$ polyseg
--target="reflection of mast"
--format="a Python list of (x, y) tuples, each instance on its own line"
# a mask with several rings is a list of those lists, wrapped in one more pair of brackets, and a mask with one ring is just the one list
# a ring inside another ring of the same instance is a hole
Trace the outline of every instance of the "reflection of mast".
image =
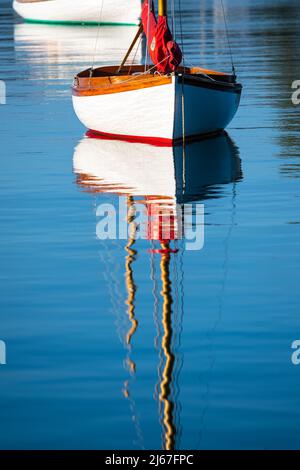
[(172, 383), (175, 360), (171, 345), (172, 341), (172, 302), (173, 304), (170, 276), (170, 260), (169, 241), (165, 242), (161, 243), (162, 251), (162, 256), (160, 266), (161, 270), (162, 290), (161, 292), (163, 300), (163, 311), (162, 322), (163, 328), (162, 349), (165, 359), (165, 365), (162, 374), (162, 380), (160, 386), (160, 392), (159, 399), (163, 406), (163, 422), (165, 434), (164, 435), (164, 448), (167, 450), (175, 450), (175, 444), (176, 430), (174, 422), (174, 404), (171, 398), (171, 387)]
[[(126, 288), (128, 296), (126, 301), (128, 317), (130, 321), (131, 325), (126, 337), (126, 342), (128, 349), (128, 353), (126, 363), (129, 368), (130, 373), (133, 374), (136, 372), (136, 365), (130, 356), (132, 339), (138, 327), (138, 322), (135, 316), (135, 296), (137, 289), (135, 282), (134, 282), (132, 265), (136, 258), (137, 251), (133, 249), (137, 227), (134, 221), (135, 219), (134, 201), (132, 197), (128, 197), (128, 204), (129, 208), (128, 213), (129, 237), (128, 243), (125, 248), (128, 254), (126, 258), (125, 270)], [(124, 385), (124, 394), (127, 398), (129, 395), (129, 383), (127, 380)]]
[[(126, 304), (128, 308), (127, 312), (130, 323), (130, 327), (126, 335), (126, 344), (128, 352), (126, 359), (126, 365), (132, 377), (136, 372), (136, 364), (131, 357), (131, 345), (132, 339), (138, 328), (139, 324), (135, 316), (135, 297), (137, 290), (133, 275), (133, 264), (136, 259), (137, 251), (133, 249), (135, 242), (136, 234), (138, 226), (135, 222), (136, 215), (133, 197), (129, 196), (127, 199), (128, 210), (127, 221), (129, 228), (129, 237), (128, 242), (125, 248), (127, 255), (125, 261), (125, 276), (127, 296)], [(129, 400), (132, 416), (132, 420), (134, 423), (139, 441), (144, 448), (143, 437), (138, 415), (136, 409), (136, 404), (130, 393), (130, 381), (129, 379), (124, 382), (123, 391), (123, 396)]]
[[(171, 205), (167, 205), (163, 203), (150, 203), (147, 208), (148, 216), (148, 239), (152, 241), (157, 240), (160, 245), (160, 249), (155, 249), (152, 243), (151, 254), (160, 254), (160, 268), (162, 288), (161, 295), (163, 303), (162, 308), (162, 328), (160, 329), (156, 320), (155, 322), (156, 326), (157, 336), (155, 342), (156, 347), (161, 336), (161, 346), (159, 354), (158, 375), (159, 381), (156, 387), (155, 394), (159, 400), (159, 412), (160, 420), (163, 430), (162, 447), (166, 450), (174, 450), (176, 447), (176, 442), (178, 435), (179, 423), (176, 427), (176, 420), (179, 421), (177, 414), (179, 407), (177, 402), (178, 396), (176, 392), (178, 373), (177, 366), (179, 365), (175, 358), (176, 344), (176, 328), (180, 330), (177, 315), (172, 320), (173, 310), (172, 286), (170, 268), (171, 254), (175, 255), (179, 252), (176, 246), (174, 250), (170, 244), (172, 240), (176, 240), (180, 237), (180, 232), (178, 228), (178, 217), (177, 210)], [(158, 302), (156, 291), (154, 265), (152, 262), (151, 277), (154, 283), (154, 287), (153, 291), (155, 302), (155, 311), (157, 310)], [(175, 328), (173, 331), (172, 322), (175, 322)], [(154, 314), (155, 321), (158, 315)]]

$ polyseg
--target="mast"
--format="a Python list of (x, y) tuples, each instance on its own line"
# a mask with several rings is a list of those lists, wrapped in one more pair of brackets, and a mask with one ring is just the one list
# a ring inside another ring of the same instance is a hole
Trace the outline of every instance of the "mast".
[(167, 0), (159, 0), (158, 3), (158, 12), (159, 16), (167, 16)]

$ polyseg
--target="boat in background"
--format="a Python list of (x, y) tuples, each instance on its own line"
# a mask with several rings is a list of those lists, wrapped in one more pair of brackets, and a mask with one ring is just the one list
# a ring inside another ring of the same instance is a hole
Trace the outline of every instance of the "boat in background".
[(131, 25), (135, 25), (139, 24), (141, 0), (110, 0), (105, 2), (104, 0), (14, 0), (13, 5), (14, 10), (23, 18), (27, 21), (34, 22), (57, 23), (86, 24), (90, 24)]
[(79, 119), (88, 129), (105, 137), (112, 137), (157, 145), (171, 145), (186, 138), (196, 138), (215, 134), (225, 129), (234, 117), (239, 107), (242, 87), (237, 81), (234, 66), (231, 74), (195, 67), (187, 67), (182, 59), (181, 49), (173, 39), (167, 20), (167, 0), (159, 0), (158, 18), (156, 18), (153, 1), (144, 0), (142, 11), (142, 25), (139, 32), (146, 34), (148, 45), (148, 53), (154, 65), (140, 66), (125, 65), (128, 58), (139, 38), (137, 34), (122, 63), (118, 66), (93, 67), (76, 74), (72, 90), (74, 109)]

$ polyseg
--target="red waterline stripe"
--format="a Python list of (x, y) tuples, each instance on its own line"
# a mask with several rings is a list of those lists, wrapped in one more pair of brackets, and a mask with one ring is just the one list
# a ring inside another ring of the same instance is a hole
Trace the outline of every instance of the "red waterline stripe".
[[(86, 134), (87, 137), (100, 139), (107, 140), (117, 140), (124, 141), (132, 143), (139, 143), (151, 145), (159, 147), (171, 147), (183, 144), (183, 138), (171, 139), (155, 137), (137, 136), (118, 134), (114, 134), (91, 130), (88, 130)], [(196, 141), (203, 140), (216, 136), (225, 131), (221, 130), (218, 130), (210, 133), (188, 136), (184, 139), (187, 143)]]
[(132, 143), (142, 143), (151, 145), (159, 147), (171, 147), (174, 145), (174, 141), (171, 139), (155, 137), (135, 136), (130, 135), (114, 134), (101, 132), (90, 130), (85, 134), (89, 137), (100, 139), (115, 140), (120, 140)]

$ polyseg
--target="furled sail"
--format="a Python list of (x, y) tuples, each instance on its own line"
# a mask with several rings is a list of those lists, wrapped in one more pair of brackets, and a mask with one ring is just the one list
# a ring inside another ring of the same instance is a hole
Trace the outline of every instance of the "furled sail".
[(158, 72), (166, 74), (174, 72), (180, 64), (182, 60), (182, 53), (180, 47), (173, 39), (172, 33), (169, 28), (166, 16), (158, 16), (158, 19), (156, 18), (153, 0), (145, 0), (143, 4), (141, 17), (142, 19), (143, 28), (147, 38), (147, 44), (150, 56), (153, 63), (156, 67)]

